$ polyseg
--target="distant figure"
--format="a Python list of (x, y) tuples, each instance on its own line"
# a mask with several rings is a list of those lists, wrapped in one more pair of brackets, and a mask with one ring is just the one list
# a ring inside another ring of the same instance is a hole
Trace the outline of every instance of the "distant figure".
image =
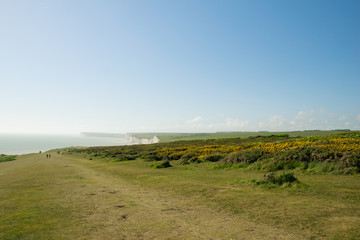
[(49, 158), (51, 158), (51, 154), (49, 154)]
[(40, 154), (43, 152), (39, 151)]
[(60, 151), (58, 151), (57, 154), (60, 154)]
[(49, 157), (47, 153), (46, 156), (47, 159)]

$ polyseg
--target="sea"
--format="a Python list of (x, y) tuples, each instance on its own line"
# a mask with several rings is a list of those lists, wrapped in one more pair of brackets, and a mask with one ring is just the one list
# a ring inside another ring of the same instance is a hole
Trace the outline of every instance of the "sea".
[(102, 137), (91, 137), (80, 135), (34, 135), (12, 134), (0, 134), (0, 154), (12, 155), (16, 155), (32, 153), (37, 153), (40, 151), (44, 152), (53, 149), (69, 147), (90, 146), (111, 146), (126, 145), (128, 141), (124, 138)]

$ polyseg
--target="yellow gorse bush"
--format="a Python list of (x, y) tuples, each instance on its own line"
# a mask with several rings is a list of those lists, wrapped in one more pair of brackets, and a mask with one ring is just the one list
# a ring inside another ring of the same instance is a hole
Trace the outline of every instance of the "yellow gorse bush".
[(175, 158), (175, 159), (179, 158), (184, 155), (191, 152), (194, 153), (199, 156), (203, 156), (202, 158), (209, 155), (214, 154), (228, 154), (240, 151), (244, 147), (237, 145), (238, 146), (224, 145), (209, 145), (205, 146), (199, 146), (179, 147), (173, 148), (165, 147), (154, 151), (158, 154), (163, 155), (167, 155), (170, 159)]
[(311, 148), (315, 149), (318, 148), (327, 150), (331, 152), (335, 152), (354, 151), (360, 150), (360, 140), (352, 138), (338, 138), (336, 139), (328, 139), (324, 141), (321, 140), (317, 141), (308, 141), (304, 140), (288, 142), (278, 143), (273, 143), (257, 144), (251, 148), (253, 149), (251, 150), (258, 149), (268, 153), (272, 153), (284, 151), (289, 150), (294, 150), (307, 148)]
[(140, 158), (146, 161), (175, 160), (179, 160), (179, 164), (187, 164), (197, 162), (220, 162), (219, 166), (224, 165), (243, 164), (248, 165), (256, 169), (275, 170), (299, 168), (303, 170), (308, 168), (314, 168), (314, 166), (323, 166), (324, 171), (336, 171), (346, 173), (360, 172), (360, 132), (348, 132), (350, 133), (321, 137), (295, 138), (279, 135), (250, 137), (246, 139), (235, 138), (231, 139), (216, 139), (189, 141), (182, 141), (156, 144), (106, 147), (95, 147), (83, 149), (75, 149), (72, 151), (84, 152), (92, 156), (110, 159), (113, 161), (123, 161), (139, 159)]
[(325, 139), (313, 140), (303, 139), (283, 142), (257, 143), (247, 143), (240, 145), (213, 145), (199, 146), (175, 147), (176, 148), (167, 147), (159, 148), (153, 152), (159, 155), (165, 155), (172, 159), (178, 159), (182, 156), (191, 152), (196, 155), (199, 159), (203, 159), (210, 155), (214, 154), (218, 154), (227, 155), (232, 153), (241, 152), (247, 152), (259, 150), (265, 154), (276, 153), (292, 150), (304, 149), (307, 148), (316, 149), (320, 149), (325, 150), (329, 152), (337, 152), (360, 151), (360, 140), (353, 138), (334, 138), (332, 139)]

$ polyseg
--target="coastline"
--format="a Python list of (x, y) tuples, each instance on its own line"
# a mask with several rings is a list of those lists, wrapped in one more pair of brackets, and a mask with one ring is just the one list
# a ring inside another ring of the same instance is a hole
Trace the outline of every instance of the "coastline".
[(44, 152), (53, 149), (69, 147), (88, 146), (111, 146), (126, 145), (127, 143), (126, 139), (122, 138), (86, 137), (79, 135), (36, 135), (14, 134), (0, 134), (0, 154), (13, 155), (19, 155), (33, 153), (37, 153), (40, 151)]

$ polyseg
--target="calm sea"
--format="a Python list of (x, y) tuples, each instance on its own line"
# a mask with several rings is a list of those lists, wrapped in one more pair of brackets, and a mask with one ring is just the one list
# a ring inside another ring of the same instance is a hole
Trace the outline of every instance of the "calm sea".
[(69, 136), (61, 135), (10, 135), (0, 134), (0, 154), (6, 154), (10, 155), (32, 153), (36, 153), (40, 151), (46, 151), (51, 149), (67, 147), (78, 146), (105, 146), (124, 145), (126, 144), (126, 140), (122, 138), (90, 137), (87, 137), (79, 135), (67, 135)]

